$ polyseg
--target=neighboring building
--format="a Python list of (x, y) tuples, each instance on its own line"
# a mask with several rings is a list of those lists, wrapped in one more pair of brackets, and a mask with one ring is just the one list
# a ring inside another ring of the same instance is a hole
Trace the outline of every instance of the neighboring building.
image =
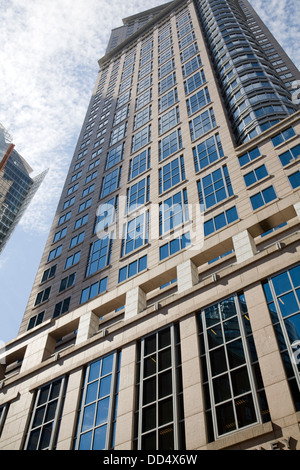
[(300, 148), (300, 111), (291, 94), (300, 74), (246, 0), (177, 0), (126, 19), (123, 27), (113, 30), (106, 54), (99, 62), (99, 74), (23, 320), (17, 338), (5, 344), (0, 397), (0, 449), (127, 449), (163, 450), (300, 448), (300, 384), (298, 347), (300, 339), (300, 263), (299, 254), (300, 202), (299, 162)]
[(10, 236), (23, 215), (43, 180), (47, 172), (46, 171), (31, 179), (30, 174), (34, 171), (24, 159), (16, 150), (11, 138), (5, 129), (0, 123), (0, 253), (2, 252)]

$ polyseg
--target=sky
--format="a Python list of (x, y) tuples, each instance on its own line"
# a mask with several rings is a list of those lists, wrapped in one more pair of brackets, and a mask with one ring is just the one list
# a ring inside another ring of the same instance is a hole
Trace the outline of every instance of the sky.
[[(0, 121), (12, 136), (17, 151), (26, 159), (33, 169), (32, 177), (49, 168), (48, 173), (18, 226), (0, 256), (0, 341), (6, 342), (16, 337), (18, 332), (55, 212), (62, 188), (81, 128), (98, 73), (98, 59), (104, 55), (111, 29), (121, 26), (123, 18), (169, 2), (160, 0), (0, 0), (1, 7), (0, 20)], [(253, 6), (295, 63), (300, 69), (300, 31), (299, 27), (300, 9), (300, 0), (249, 0)]]

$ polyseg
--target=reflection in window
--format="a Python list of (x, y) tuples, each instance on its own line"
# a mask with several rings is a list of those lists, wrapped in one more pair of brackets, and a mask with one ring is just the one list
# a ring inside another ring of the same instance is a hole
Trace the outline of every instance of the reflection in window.
[(294, 359), (297, 355), (297, 351), (296, 347), (300, 339), (300, 264), (288, 270), (272, 277), (267, 281), (263, 283), (263, 286), (271, 318), (273, 324), (290, 388), (292, 396), (294, 400), (296, 411), (300, 411), (300, 362)]
[(178, 325), (172, 325), (142, 339), (138, 349), (137, 386), (137, 397), (134, 438), (134, 449), (143, 450), (176, 450), (185, 448), (184, 435), (183, 408), (181, 372), (180, 339)]
[(35, 400), (24, 448), (26, 450), (51, 450), (55, 449), (58, 431), (59, 421), (61, 419), (64, 395), (66, 384), (66, 378), (64, 377), (56, 380), (38, 389)]
[(267, 404), (257, 357), (244, 295), (240, 293), (204, 309), (199, 316), (199, 328), (200, 348), (208, 432), (210, 442), (229, 433), (237, 431), (248, 426), (268, 421), (269, 415)]
[(74, 449), (77, 450), (105, 450), (114, 448), (114, 443), (116, 420), (118, 392), (118, 383), (120, 364), (120, 354), (114, 353), (91, 363), (87, 367), (84, 381), (76, 435)]

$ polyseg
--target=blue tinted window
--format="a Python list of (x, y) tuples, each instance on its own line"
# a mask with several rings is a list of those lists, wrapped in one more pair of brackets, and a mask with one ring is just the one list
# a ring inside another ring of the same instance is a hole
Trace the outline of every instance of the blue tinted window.
[(293, 189), (294, 189), (300, 186), (300, 171), (298, 171), (292, 174), (293, 175), (288, 176), (288, 178)]
[(258, 193), (251, 197), (250, 198), (253, 210), (257, 209), (277, 198), (277, 196), (273, 187), (274, 186), (271, 186), (267, 188)]
[(296, 135), (296, 134), (293, 128), (291, 127), (273, 137), (272, 139), (273, 146), (276, 147), (287, 140)]

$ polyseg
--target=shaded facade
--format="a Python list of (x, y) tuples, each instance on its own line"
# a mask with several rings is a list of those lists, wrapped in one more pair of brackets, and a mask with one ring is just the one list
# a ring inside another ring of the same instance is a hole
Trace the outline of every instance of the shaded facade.
[[(246, 1), (174, 1), (124, 20), (124, 27), (113, 31), (106, 55), (99, 60), (99, 74), (36, 278), (17, 338), (6, 344), (2, 370), (2, 429), (0, 448), (51, 449), (183, 450), (210, 449), (299, 448), (300, 379), (297, 352), (300, 323), (299, 287), (300, 283), (299, 245), (300, 207), (299, 197), (300, 113), (291, 93), (299, 72)], [(13, 433), (17, 415), (21, 421), (18, 433)]]

